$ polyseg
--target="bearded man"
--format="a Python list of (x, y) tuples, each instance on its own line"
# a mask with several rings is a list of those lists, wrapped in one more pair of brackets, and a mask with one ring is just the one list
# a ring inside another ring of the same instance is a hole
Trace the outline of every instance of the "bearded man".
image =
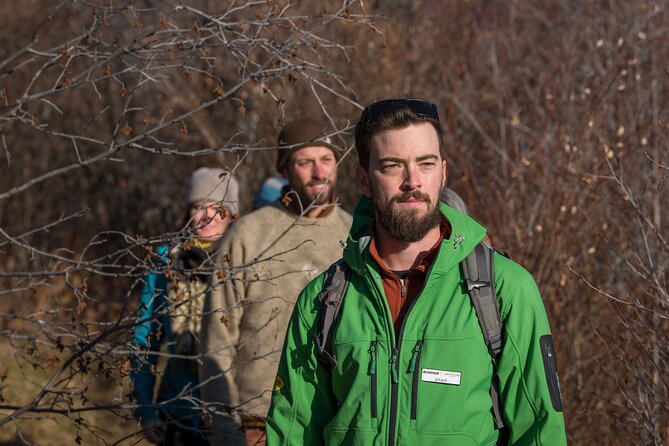
[[(355, 141), (358, 154), (357, 182), (364, 195), (355, 209), (353, 223), (341, 261), (336, 265), (350, 273), (332, 331), (326, 336), (319, 331), (330, 300), (329, 288), (342, 289), (342, 283), (333, 281), (329, 271), (310, 282), (299, 296), (288, 329), (267, 422), (268, 444), (355, 445), (565, 445), (566, 439), (554, 352), (548, 321), (536, 284), (528, 271), (500, 254), (490, 254), (495, 275), (486, 282), (468, 280), (461, 264), (481, 247), (487, 231), (468, 216), (438, 201), (447, 175), (443, 133), (435, 104), (419, 99), (387, 99), (366, 106), (355, 129)], [(503, 327), (500, 356), (489, 353), (474, 301), (467, 293), (473, 286), (494, 289)], [(330, 352), (324, 356), (321, 339), (329, 339)]]
[(209, 440), (212, 445), (260, 445), (265, 443), (265, 422), (285, 330), (297, 295), (304, 286), (337, 259), (339, 246), (350, 228), (352, 216), (339, 207), (334, 192), (337, 164), (341, 151), (329, 138), (325, 124), (309, 117), (288, 123), (279, 134), (277, 145), (277, 169), (288, 181), (282, 192), (282, 198), (240, 219), (222, 240), (218, 260), (218, 271), (205, 298), (200, 345), (202, 360), (199, 374)]

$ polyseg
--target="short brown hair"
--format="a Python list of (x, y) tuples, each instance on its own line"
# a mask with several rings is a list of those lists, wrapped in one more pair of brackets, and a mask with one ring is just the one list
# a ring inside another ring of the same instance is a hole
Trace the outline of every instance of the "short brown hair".
[(367, 106), (363, 111), (355, 129), (355, 143), (359, 164), (367, 171), (369, 167), (370, 153), (370, 144), (373, 136), (383, 131), (387, 130), (404, 128), (413, 124), (430, 123), (436, 131), (439, 139), (439, 149), (443, 158), (444, 152), (444, 132), (438, 117), (436, 105), (430, 102), (420, 99), (407, 98), (403, 99), (387, 99), (375, 102)]

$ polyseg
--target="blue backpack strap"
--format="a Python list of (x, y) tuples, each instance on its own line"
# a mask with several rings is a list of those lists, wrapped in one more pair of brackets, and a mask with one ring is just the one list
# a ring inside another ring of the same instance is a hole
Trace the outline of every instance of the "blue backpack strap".
[(503, 346), (503, 329), (494, 284), (493, 264), (494, 250), (482, 241), (475, 248), (462, 262), (462, 268), (468, 292), (476, 313), (483, 334), (484, 340), (491, 356), (494, 370), (494, 374), (490, 389), (492, 399), (494, 420), (498, 430), (505, 427), (502, 414), (502, 405), (496, 373), (498, 360)]
[(320, 319), (319, 331), (316, 339), (319, 358), (324, 364), (332, 368), (337, 367), (337, 361), (333, 351), (332, 343), (334, 336), (334, 330), (337, 320), (340, 308), (347, 290), (351, 277), (352, 271), (342, 258), (340, 260), (329, 267), (325, 274), (322, 290), (318, 297), (322, 307)]

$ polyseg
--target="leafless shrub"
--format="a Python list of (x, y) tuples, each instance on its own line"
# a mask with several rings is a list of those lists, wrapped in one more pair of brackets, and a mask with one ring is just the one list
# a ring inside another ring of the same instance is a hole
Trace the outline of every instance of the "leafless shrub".
[(667, 441), (667, 353), (667, 236), (666, 175), (667, 155), (668, 89), (667, 60), (669, 15), (666, 2), (495, 2), (473, 2), (401, 2), (371, 11), (386, 18), (378, 26), (384, 33), (384, 41), (369, 41), (368, 48), (377, 54), (374, 82), (361, 75), (354, 85), (366, 101), (390, 94), (409, 94), (436, 99), (446, 131), (451, 187), (462, 194), (474, 215), (489, 228), (493, 242), (532, 272), (540, 286), (558, 345), (569, 438), (575, 444), (660, 444)]
[[(200, 164), (225, 165), (250, 186), (269, 173), (268, 147), (272, 149), (278, 123), (294, 114), (288, 108), (300, 98), (299, 112), (321, 113), (337, 129), (348, 125), (334, 105), (343, 102), (356, 107), (352, 92), (336, 71), (335, 61), (346, 60), (351, 49), (340, 37), (370, 23), (356, 1), (301, 4), (248, 0), (236, 2), (196, 1), (93, 2), (66, 0), (56, 4), (38, 1), (1, 4), (3, 56), (0, 60), (0, 190), (0, 339), (4, 358), (1, 372), (11, 383), (23, 387), (19, 395), (6, 385), (1, 388), (0, 426), (13, 425), (25, 441), (35, 441), (24, 425), (30, 419), (72, 419), (77, 435), (62, 442), (119, 441), (88, 418), (87, 413), (105, 411), (126, 420), (133, 405), (125, 378), (130, 370), (128, 338), (135, 321), (135, 295), (151, 265), (156, 244), (182, 242), (191, 235), (183, 229), (181, 194), (188, 173)], [(35, 372), (26, 372), (25, 364), (33, 366)], [(249, 203), (251, 188), (243, 198)]]
[[(80, 369), (88, 369), (87, 382), (119, 379), (128, 355), (119, 351), (132, 324), (133, 296), (155, 243), (188, 237), (180, 230), (179, 183), (193, 167), (207, 163), (222, 164), (235, 170), (251, 187), (272, 169), (270, 149), (280, 121), (304, 113), (321, 113), (342, 129), (355, 119), (360, 105), (382, 97), (411, 94), (436, 100), (447, 134), (450, 185), (464, 196), (474, 215), (490, 229), (493, 242), (530, 270), (540, 285), (559, 349), (568, 431), (572, 444), (666, 444), (668, 436), (667, 343), (667, 164), (669, 9), (667, 2), (562, 2), (334, 2), (325, 6), (233, 2), (223, 6), (202, 0), (180, 8), (169, 2), (107, 2), (102, 6), (68, 0), (54, 6), (38, 1), (1, 5), (6, 31), (0, 37), (5, 55), (0, 62), (0, 303), (0, 328), (7, 352), (52, 372), (70, 360), (44, 394), (39, 393), (48, 379), (39, 380), (20, 405), (6, 398), (0, 405), (6, 424), (46, 415), (95, 405), (77, 400), (87, 385), (79, 383)], [(120, 389), (106, 409), (125, 415), (130, 401)], [(351, 183), (340, 189), (342, 200), (350, 210), (358, 192)], [(355, 161), (348, 156), (339, 177), (344, 179)], [(248, 203), (254, 187), (248, 188), (244, 200)], [(1, 383), (3, 396), (12, 389)]]

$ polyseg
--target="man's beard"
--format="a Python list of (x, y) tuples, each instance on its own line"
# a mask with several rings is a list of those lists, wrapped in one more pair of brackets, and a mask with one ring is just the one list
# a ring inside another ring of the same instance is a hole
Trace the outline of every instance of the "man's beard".
[[(412, 243), (423, 239), (430, 230), (439, 225), (441, 218), (441, 214), (437, 203), (432, 207), (432, 201), (428, 195), (418, 191), (409, 191), (395, 196), (387, 203), (382, 203), (382, 199), (374, 192), (372, 197), (375, 208), (377, 221), (383, 229), (387, 231), (395, 240), (405, 243)], [(427, 204), (428, 212), (421, 216), (419, 214), (419, 209), (399, 209), (396, 203), (407, 200), (412, 198), (423, 200)]]
[[(333, 183), (326, 183), (319, 181), (312, 181), (303, 187), (295, 188), (294, 189), (297, 193), (303, 210), (307, 208), (313, 204), (313, 206), (321, 206), (329, 204), (332, 202), (333, 194)], [(307, 190), (307, 187), (315, 186), (321, 184), (326, 184), (325, 188), (320, 193), (313, 195)]]

